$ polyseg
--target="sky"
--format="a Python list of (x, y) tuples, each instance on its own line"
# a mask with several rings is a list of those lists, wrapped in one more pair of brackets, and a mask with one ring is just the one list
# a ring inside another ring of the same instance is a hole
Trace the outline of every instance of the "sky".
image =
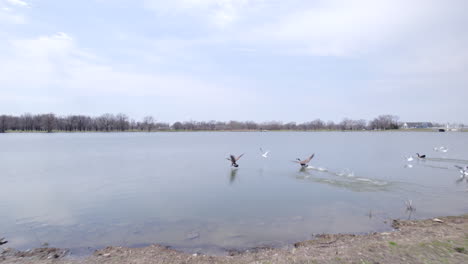
[(223, 0), (92, 0), (69, 1), (56, 0), (0, 0), (0, 114), (42, 113), (99, 115), (105, 113), (124, 113), (137, 120), (149, 114), (164, 122), (198, 120), (309, 121), (315, 119), (339, 121), (345, 118), (369, 120), (381, 114), (395, 114), (403, 121), (468, 122), (468, 1), (464, 0)]

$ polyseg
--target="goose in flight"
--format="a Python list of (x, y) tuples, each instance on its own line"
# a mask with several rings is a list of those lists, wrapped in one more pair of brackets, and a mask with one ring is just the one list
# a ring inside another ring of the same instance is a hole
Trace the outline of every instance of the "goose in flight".
[(261, 156), (265, 158), (268, 158), (269, 151), (266, 151), (266, 152), (262, 150), (264, 149), (260, 148), (261, 154), (262, 152)]
[(312, 154), (309, 158), (302, 160), (298, 158), (297, 159), (297, 160), (293, 161), (301, 165), (302, 168), (304, 168), (308, 166), (308, 164), (314, 156), (316, 154)]
[(423, 159), (427, 158), (426, 157), (426, 155), (421, 155), (418, 153), (416, 153), (418, 158)]
[(226, 159), (232, 162), (231, 166), (236, 167), (240, 166), (236, 163), (244, 154), (242, 154), (237, 157), (235, 157), (235, 156), (231, 154), (229, 158)]

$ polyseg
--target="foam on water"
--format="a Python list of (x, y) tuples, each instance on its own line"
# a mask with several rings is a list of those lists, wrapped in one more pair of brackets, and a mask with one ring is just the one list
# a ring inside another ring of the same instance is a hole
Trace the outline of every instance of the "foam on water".
[[(307, 169), (311, 170), (315, 170), (320, 172), (324, 172), (330, 175), (331, 176), (336, 176), (341, 177), (347, 179), (347, 182), (363, 182), (371, 184), (374, 184), (378, 186), (384, 186), (388, 184), (388, 182), (362, 177), (356, 177), (354, 173), (354, 172), (347, 168), (339, 172), (338, 172), (320, 167), (316, 167), (308, 165)], [(323, 179), (322, 177), (321, 181), (323, 182), (334, 183), (338, 183), (339, 181), (340, 180), (327, 179)], [(308, 175), (307, 175), (306, 179), (310, 178), (312, 176)]]

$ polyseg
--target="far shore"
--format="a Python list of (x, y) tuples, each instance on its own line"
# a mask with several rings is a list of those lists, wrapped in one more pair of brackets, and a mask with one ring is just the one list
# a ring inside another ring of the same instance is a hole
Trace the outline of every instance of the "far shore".
[(68, 254), (66, 249), (50, 248), (38, 248), (26, 251), (20, 251), (9, 249), (0, 250), (0, 262), (5, 264), (16, 263), (23, 264), (30, 263), (47, 264), (51, 263), (60, 264), (68, 264), (83, 263), (88, 264), (107, 263), (112, 264), (135, 263), (153, 263), (157, 264), (166, 263), (224, 263), (228, 264), (253, 263), (384, 263), (468, 263), (468, 214), (463, 216), (443, 217), (422, 220), (393, 220), (392, 226), (394, 230), (390, 232), (374, 233), (364, 235), (342, 234), (325, 234), (316, 236), (313, 240), (299, 242), (285, 248), (256, 248), (240, 251), (233, 250), (226, 252), (226, 256), (213, 256), (202, 254), (193, 254), (181, 252), (164, 246), (156, 245), (140, 248), (110, 247), (95, 251), (92, 255), (84, 257), (75, 257)]
[(55, 130), (51, 132), (43, 131), (16, 131), (9, 130), (4, 132), (3, 134), (37, 134), (35, 133), (43, 134), (66, 133), (157, 133), (162, 132), (167, 133), (171, 132), (175, 133), (194, 132), (251, 132), (253, 133), (260, 132), (264, 133), (269, 132), (312, 132), (310, 133), (317, 132), (374, 132), (372, 133), (381, 132), (424, 132), (445, 133), (468, 132), (468, 129), (461, 129), (454, 131), (440, 132), (436, 129), (426, 128), (428, 129), (400, 129), (378, 130), (330, 130), (326, 129), (312, 130), (249, 130), (245, 129), (235, 130), (154, 130), (150, 131), (136, 130), (128, 130), (120, 131), (122, 130), (100, 131), (73, 131)]

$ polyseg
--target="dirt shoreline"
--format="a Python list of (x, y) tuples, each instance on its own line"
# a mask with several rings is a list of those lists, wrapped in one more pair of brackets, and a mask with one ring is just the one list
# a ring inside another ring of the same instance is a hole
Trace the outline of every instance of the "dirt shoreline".
[(239, 252), (233, 251), (227, 256), (214, 256), (191, 254), (177, 251), (164, 246), (156, 245), (140, 248), (110, 247), (97, 251), (92, 255), (84, 258), (74, 259), (67, 255), (67, 250), (52, 248), (40, 248), (29, 251), (18, 251), (11, 249), (0, 250), (0, 263), (11, 263), (68, 264), (83, 263), (87, 264), (106, 263), (112, 264), (131, 263), (230, 263), (374, 263), (468, 263), (468, 214), (462, 216), (442, 217), (434, 219), (407, 221), (394, 220), (393, 225), (396, 231), (361, 235), (340, 234), (328, 235), (321, 235), (312, 240), (295, 243), (293, 248), (287, 249), (258, 248)]

